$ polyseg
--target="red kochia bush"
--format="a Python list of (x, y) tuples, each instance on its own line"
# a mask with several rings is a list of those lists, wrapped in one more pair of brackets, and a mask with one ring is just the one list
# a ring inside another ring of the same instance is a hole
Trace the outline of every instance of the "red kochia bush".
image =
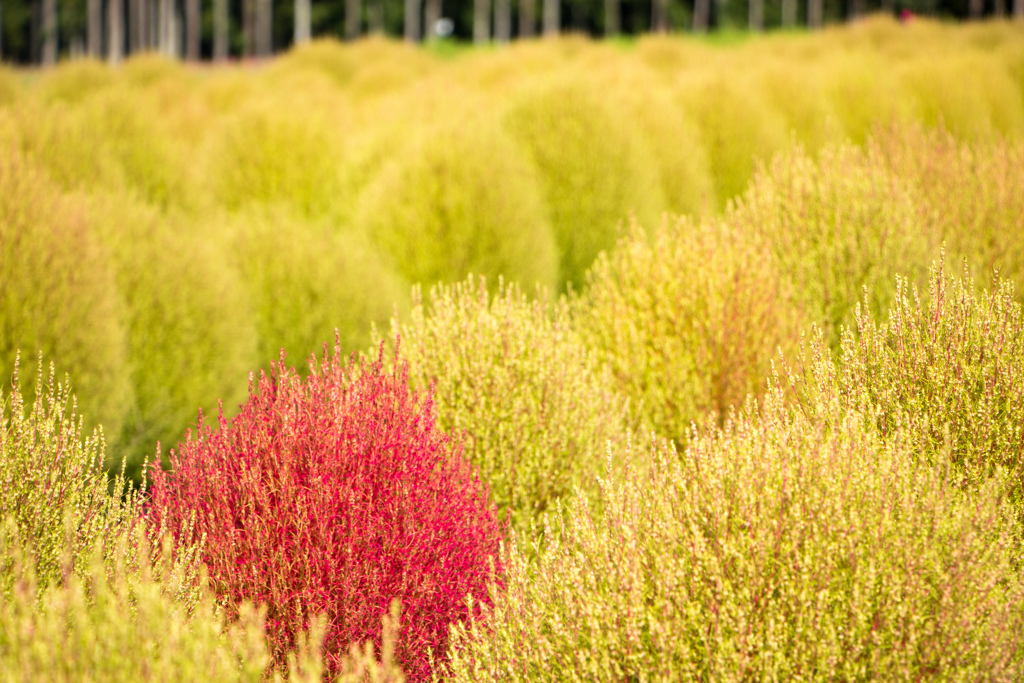
[(409, 680), (429, 679), (428, 646), (438, 655), (446, 651), (449, 623), (468, 617), (467, 597), (487, 601), (486, 585), (504, 530), (483, 484), (463, 458), (461, 444), (436, 428), (432, 397), (418, 397), (407, 386), (407, 368), (396, 353), (393, 365), (384, 363), (383, 348), (376, 362), (344, 361), (338, 348), (330, 359), (325, 345), (323, 361), (311, 360), (309, 377), (304, 379), (281, 361), (250, 384), (250, 398), (230, 424), (221, 413), (216, 429), (200, 421), (197, 436), (190, 434), (171, 457), (172, 472), (155, 471), (152, 482), (151, 519), (187, 542), (205, 536), (204, 557), (214, 589), (232, 610), (244, 600), (267, 604), (267, 634), (276, 663), (283, 664), (298, 635), (316, 613), (326, 612), (328, 624), (324, 648), (328, 668), (334, 670), (352, 642), (380, 639), (382, 618), (394, 598), (401, 599), (403, 614), (397, 655)]

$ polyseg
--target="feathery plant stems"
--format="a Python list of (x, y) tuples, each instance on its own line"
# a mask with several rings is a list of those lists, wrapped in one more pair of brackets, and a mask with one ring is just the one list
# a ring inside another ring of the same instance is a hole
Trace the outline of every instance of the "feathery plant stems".
[(310, 374), (304, 379), (280, 362), (250, 382), (250, 398), (230, 424), (222, 413), (214, 427), (202, 421), (171, 456), (172, 472), (155, 471), (148, 519), (184, 544), (205, 538), (202, 553), (215, 591), (231, 615), (246, 601), (268, 605), (266, 628), (273, 660), (280, 666), (316, 613), (327, 613), (324, 649), (327, 672), (337, 674), (350, 643), (380, 638), (380, 619), (394, 598), (400, 599), (406, 616), (397, 645), (397, 658), (409, 680), (425, 680), (429, 674), (428, 649), (440, 653), (446, 650), (449, 624), (469, 617), (467, 595), (486, 602), (485, 584), (494, 571), (502, 571), (497, 549), (505, 531), (484, 485), (462, 457), (461, 441), (448, 439), (436, 426), (432, 401), (409, 390), (407, 365), (396, 354), (393, 365), (384, 363), (383, 345), (376, 361), (345, 362), (336, 346), (332, 358), (325, 347), (322, 360), (311, 359)]
[(458, 284), (435, 286), (424, 299), (419, 289), (414, 290), (414, 307), (407, 323), (392, 320), (391, 337), (401, 336), (403, 349), (410, 366), (410, 382), (419, 389), (433, 388), (439, 426), (460, 436), (465, 442), (465, 456), (482, 474), (499, 509), (518, 533), (526, 535), (558, 501), (572, 496), (574, 487), (582, 487), (596, 505), (596, 474), (603, 470), (608, 441), (619, 443), (626, 428), (626, 401), (616, 393), (609, 375), (572, 329), (567, 301), (551, 301), (546, 290), (540, 288), (537, 299), (528, 299), (518, 286), (498, 281), (496, 293), (490, 295), (485, 278), (471, 278)]
[(534, 562), (513, 543), (504, 552), (504, 585), (492, 587), (492, 604), (481, 617), (453, 629), (446, 681), (468, 681), (889, 680), (1019, 680), (1022, 672), (1021, 641), (1024, 635), (1024, 587), (1017, 569), (1021, 556), (1017, 525), (995, 481), (968, 496), (947, 482), (948, 462), (933, 466), (913, 459), (916, 434), (901, 430), (882, 441), (867, 415), (836, 410), (827, 422), (789, 411), (780, 389), (773, 386), (759, 408), (752, 403), (721, 429), (692, 436), (684, 453), (653, 442), (650, 473), (616, 482), (601, 480), (603, 512), (594, 514), (583, 499), (552, 523)]
[(886, 309), (892, 296), (891, 282), (898, 269), (913, 282), (924, 282), (928, 264), (938, 250), (938, 244), (921, 218), (913, 191), (871, 152), (848, 145), (838, 145), (821, 150), (816, 162), (798, 147), (759, 169), (746, 192), (722, 218), (741, 232), (750, 232), (769, 246), (781, 270), (792, 281), (797, 302), (808, 319), (821, 325), (827, 343), (838, 347), (842, 326), (851, 323), (853, 311), (867, 289), (869, 311), (877, 315)]
[(761, 394), (770, 359), (780, 349), (796, 349), (800, 317), (793, 305), (793, 291), (778, 262), (758, 238), (715, 218), (699, 223), (683, 218), (663, 222), (650, 241), (645, 231), (634, 222), (613, 251), (601, 254), (588, 274), (587, 288), (573, 302), (573, 324), (582, 339), (610, 369), (620, 392), (628, 397), (636, 413), (634, 422), (648, 422), (659, 434), (683, 444), (693, 422), (724, 420), (732, 408), (741, 406), (749, 394)]
[(947, 277), (942, 261), (931, 267), (927, 300), (923, 300), (917, 289), (901, 278), (896, 281), (896, 295), (886, 321), (880, 321), (862, 308), (856, 311), (856, 328), (844, 331), (837, 363), (823, 353), (820, 335), (812, 338), (807, 356), (788, 373), (801, 404), (813, 415), (827, 414), (834, 402), (846, 408), (863, 410), (874, 417), (883, 436), (910, 430), (919, 435), (920, 454), (929, 463), (943, 460), (948, 447), (955, 469), (950, 477), (959, 485), (973, 490), (998, 472), (1010, 488), (1009, 493), (1019, 507), (1024, 501), (1024, 314), (1014, 298), (1012, 285), (994, 276), (991, 289), (977, 295), (966, 269), (961, 279)]

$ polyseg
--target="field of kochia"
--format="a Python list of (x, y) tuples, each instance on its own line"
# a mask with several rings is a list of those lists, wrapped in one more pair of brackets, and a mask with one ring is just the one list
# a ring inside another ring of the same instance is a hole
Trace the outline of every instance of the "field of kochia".
[(874, 18), (839, 28), (726, 42), (665, 36), (609, 45), (572, 37), (448, 55), (383, 40), (310, 43), (270, 62), (194, 68), (147, 56), (116, 67), (76, 60), (47, 71), (0, 70), (0, 680), (583, 681), (1022, 680), (1024, 666), (1024, 23), (943, 24)]

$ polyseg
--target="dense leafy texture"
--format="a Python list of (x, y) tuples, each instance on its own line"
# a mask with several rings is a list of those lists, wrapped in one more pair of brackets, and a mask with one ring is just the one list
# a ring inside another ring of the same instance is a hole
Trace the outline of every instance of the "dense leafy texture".
[(609, 376), (571, 328), (567, 304), (551, 302), (543, 289), (536, 300), (529, 300), (517, 286), (499, 283), (496, 294), (489, 294), (484, 280), (472, 278), (456, 285), (435, 287), (424, 300), (417, 291), (409, 322), (392, 321), (392, 336), (399, 335), (410, 366), (410, 380), (421, 390), (433, 386), (438, 422), (464, 438), (466, 457), (479, 469), (499, 508), (517, 531), (527, 534), (560, 499), (568, 499), (579, 486), (596, 502), (596, 475), (604, 470), (608, 444), (621, 441), (626, 427), (625, 401), (616, 394)]
[(446, 648), (449, 624), (470, 615), (467, 596), (486, 601), (485, 583), (492, 568), (501, 566), (496, 557), (503, 530), (485, 488), (462, 457), (459, 441), (450, 441), (435, 427), (432, 402), (409, 391), (404, 363), (386, 366), (382, 355), (374, 362), (345, 362), (336, 349), (333, 358), (325, 354), (304, 380), (281, 362), (252, 382), (249, 400), (230, 424), (222, 415), (215, 427), (203, 425), (171, 454), (172, 471), (154, 473), (150, 520), (170, 530), (181, 543), (204, 538), (203, 555), (214, 589), (232, 612), (246, 601), (267, 605), (267, 633), (273, 658), (280, 664), (317, 612), (327, 613), (324, 648), (328, 669), (337, 672), (350, 643), (379, 638), (380, 619), (394, 598), (400, 599), (406, 616), (398, 642), (397, 657), (410, 680), (422, 680), (428, 676), (427, 648), (441, 654)]

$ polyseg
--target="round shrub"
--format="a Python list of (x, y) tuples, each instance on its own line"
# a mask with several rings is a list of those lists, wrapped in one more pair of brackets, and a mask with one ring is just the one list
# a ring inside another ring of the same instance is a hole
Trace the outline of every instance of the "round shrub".
[(1024, 513), (1024, 377), (1024, 314), (1013, 296), (1013, 286), (996, 280), (991, 290), (976, 295), (970, 278), (950, 279), (940, 265), (931, 267), (928, 296), (924, 301), (904, 279), (897, 280), (896, 294), (885, 322), (867, 312), (858, 312), (855, 330), (845, 329), (838, 362), (821, 352), (822, 339), (813, 338), (807, 357), (793, 376), (797, 395), (811, 415), (827, 414), (834, 404), (864, 411), (873, 416), (881, 434), (890, 435), (899, 427), (916, 432), (923, 456), (932, 463), (950, 459), (956, 468), (951, 480), (968, 489), (977, 488), (999, 468), (1004, 469), (1013, 497)]
[(439, 425), (464, 437), (466, 458), (479, 469), (498, 507), (516, 531), (526, 535), (560, 499), (568, 499), (579, 486), (596, 502), (596, 475), (603, 471), (609, 441), (618, 443), (626, 429), (625, 402), (614, 393), (610, 377), (572, 331), (566, 302), (552, 304), (543, 289), (538, 299), (529, 301), (517, 286), (499, 283), (496, 294), (489, 294), (484, 280), (471, 278), (463, 283), (434, 287), (424, 302), (416, 290), (414, 307), (407, 323), (392, 322), (392, 335), (398, 335), (410, 364), (412, 385), (423, 389), (433, 386)]
[(183, 541), (205, 540), (202, 553), (214, 588), (230, 612), (247, 600), (267, 606), (267, 633), (273, 658), (280, 664), (314, 614), (326, 612), (325, 658), (332, 672), (351, 643), (374, 639), (379, 646), (380, 620), (394, 598), (400, 599), (406, 616), (398, 641), (397, 657), (410, 680), (429, 679), (428, 647), (438, 654), (445, 651), (450, 623), (469, 617), (468, 597), (486, 601), (485, 583), (492, 574), (503, 529), (485, 488), (463, 458), (459, 441), (449, 439), (435, 426), (432, 401), (409, 391), (406, 366), (396, 358), (393, 367), (386, 367), (382, 352), (376, 362), (345, 362), (336, 348), (334, 356), (313, 364), (306, 380), (280, 362), (252, 382), (250, 398), (230, 424), (222, 414), (215, 428), (201, 422), (197, 436), (189, 435), (171, 456), (172, 472), (154, 472), (150, 518)]
[(126, 465), (128, 476), (138, 482), (144, 460), (154, 457), (158, 443), (175, 444), (194, 420), (198, 407), (211, 412), (222, 400), (229, 414), (245, 399), (248, 373), (257, 363), (256, 332), (248, 294), (236, 270), (232, 269), (218, 242), (209, 238), (191, 219), (164, 215), (153, 208), (118, 195), (96, 195), (88, 200), (89, 218), (111, 253), (117, 285), (125, 300), (126, 354), (133, 392), (121, 431), (109, 430), (111, 465), (116, 468)]
[(376, 181), (364, 190), (354, 224), (373, 239), (407, 280), (429, 284), (441, 281), (458, 281), (473, 273), (496, 279), (500, 276), (529, 285), (554, 286), (558, 277), (558, 247), (544, 208), (540, 190), (529, 165), (512, 142), (496, 125), (462, 116), (459, 123), (428, 127), (381, 169)]
[(866, 287), (868, 305), (875, 314), (886, 310), (892, 295), (891, 283), (898, 269), (916, 282), (922, 282), (938, 245), (921, 218), (913, 191), (877, 155), (849, 144), (822, 149), (816, 163), (799, 147), (760, 169), (746, 192), (723, 218), (742, 234), (754, 235), (771, 250), (782, 274), (793, 282), (797, 304), (807, 318), (821, 325), (828, 344), (837, 345), (842, 325), (851, 323), (854, 307), (863, 300)]
[(36, 161), (64, 188), (132, 193), (154, 204), (166, 206), (187, 201), (185, 163), (163, 128), (161, 114), (142, 97), (126, 88), (109, 88), (81, 102), (41, 104), (38, 100), (26, 100), (15, 109), (21, 131), (23, 150)]
[(734, 73), (722, 73), (710, 71), (695, 73), (682, 79), (678, 86), (682, 108), (692, 116), (701, 131), (703, 144), (710, 160), (712, 176), (720, 208), (745, 189), (754, 172), (757, 159), (766, 160), (779, 151), (789, 147), (791, 141), (785, 120), (778, 112), (768, 106), (748, 77), (742, 77)]
[(913, 120), (916, 115), (914, 100), (901, 85), (889, 62), (872, 50), (861, 49), (848, 52), (829, 50), (825, 52), (820, 68), (823, 90), (847, 137), (855, 144), (863, 144), (876, 125), (886, 125)]
[(661, 224), (651, 240), (635, 223), (613, 250), (600, 256), (588, 274), (587, 288), (574, 302), (574, 324), (581, 337), (610, 368), (618, 389), (642, 414), (642, 418), (660, 434), (682, 443), (693, 422), (702, 422), (711, 415), (723, 420), (733, 407), (741, 407), (749, 394), (760, 394), (778, 348), (795, 349), (800, 319), (792, 304), (793, 295), (771, 252), (753, 236), (727, 223), (678, 220)]
[(917, 112), (916, 119), (928, 126), (945, 125), (957, 138), (970, 140), (985, 136), (994, 130), (1002, 134), (1018, 134), (1024, 130), (1024, 105), (1020, 92), (1005, 68), (996, 57), (966, 50), (953, 55), (948, 54), (948, 48), (944, 46), (933, 54), (907, 63), (899, 72), (901, 86), (912, 96)]
[(350, 353), (367, 347), (373, 324), (386, 324), (397, 308), (404, 311), (408, 309), (408, 287), (386, 263), (366, 237), (356, 232), (337, 233), (286, 210), (267, 209), (258, 213), (254, 211), (243, 212), (228, 222), (226, 233), (230, 255), (250, 299), (257, 340), (257, 365), (265, 366), (278, 359), (283, 348), (289, 357), (302, 361), (318, 351), (324, 342), (337, 337), (343, 352)]
[(998, 268), (1001, 278), (1015, 283), (1018, 299), (1024, 296), (1024, 235), (1020, 221), (1024, 213), (1024, 174), (1017, 171), (1024, 167), (1024, 142), (1000, 137), (971, 142), (961, 142), (943, 128), (928, 130), (920, 125), (879, 129), (872, 137), (870, 145), (896, 174), (913, 188), (924, 220), (943, 242), (954, 263), (965, 258), (986, 285), (989, 274)]
[[(23, 358), (34, 359), (40, 352), (56, 363), (59, 373), (69, 373), (81, 391), (78, 407), (88, 429), (102, 423), (109, 433), (116, 434), (131, 395), (122, 302), (110, 254), (92, 232), (84, 205), (64, 196), (42, 172), (7, 143), (10, 138), (0, 132), (0, 338), (0, 384), (8, 387), (19, 348)], [(34, 377), (29, 377), (22, 387), (31, 395)]]
[(760, 409), (753, 408), (719, 432), (695, 438), (684, 453), (652, 446), (652, 472), (602, 486), (603, 514), (590, 513), (583, 499), (552, 527), (534, 563), (513, 543), (504, 554), (504, 585), (492, 587), (494, 601), (481, 618), (453, 629), (447, 681), (678, 681), (873, 680), (899, 673), (907, 679), (1019, 680), (1023, 672), (1019, 651), (1024, 637), (1024, 586), (1021, 581), (1019, 532), (996, 486), (986, 486), (968, 499), (944, 480), (945, 468), (913, 462), (914, 440), (903, 433), (883, 444), (859, 413), (835, 413), (829, 422), (814, 422), (788, 411), (781, 393), (773, 391)]
[(337, 112), (324, 112), (300, 96), (297, 101), (275, 98), (249, 99), (234, 115), (224, 117), (220, 125), (210, 136), (205, 163), (205, 184), (219, 204), (232, 210), (253, 205), (283, 204), (304, 216), (323, 216), (328, 214), (340, 199), (342, 188), (340, 172), (344, 147), (332, 118)]
[(80, 103), (112, 86), (115, 82), (114, 72), (103, 62), (89, 58), (62, 61), (56, 68), (43, 71), (37, 85), (34, 89), (44, 101), (72, 104)]
[(76, 403), (68, 384), (56, 384), (52, 365), (47, 379), (40, 363), (34, 399), (27, 403), (17, 372), (9, 395), (0, 388), (0, 547), (0, 605), (13, 598), (19, 570), (13, 549), (15, 545), (32, 565), (35, 585), (42, 589), (60, 583), (70, 572), (88, 577), (94, 554), (112, 560), (116, 542), (126, 540), (134, 527), (140, 500), (138, 494), (129, 493), (123, 505), (121, 500), (124, 478), (115, 478), (112, 493), (108, 493), (108, 478), (102, 469), (104, 444), (99, 433), (83, 438), (81, 419), (76, 410)]
[(600, 251), (614, 245), (618, 224), (633, 214), (652, 225), (664, 205), (656, 163), (626, 115), (604, 101), (599, 83), (576, 73), (571, 80), (566, 78), (524, 89), (505, 114), (505, 127), (527, 150), (535, 165), (561, 258), (560, 283), (568, 282), (577, 287), (583, 283), (586, 270)]

